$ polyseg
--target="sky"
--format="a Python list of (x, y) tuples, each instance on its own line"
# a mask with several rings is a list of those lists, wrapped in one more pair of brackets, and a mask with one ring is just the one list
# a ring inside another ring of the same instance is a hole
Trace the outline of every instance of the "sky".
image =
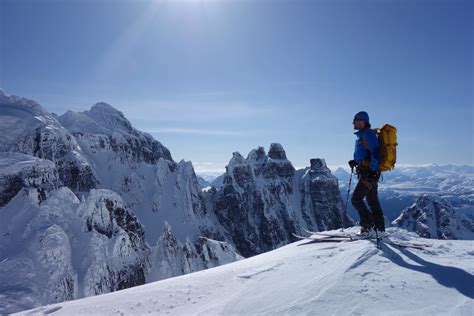
[(271, 142), (281, 143), (295, 167), (308, 167), (310, 158), (325, 158), (329, 166), (345, 165), (352, 158), (355, 137), (352, 122), (354, 114), (362, 110), (369, 112), (373, 128), (389, 123), (398, 128), (398, 164), (413, 165), (432, 163), (474, 164), (474, 60), (474, 2), (457, 0), (379, 0), (345, 1), (339, 0), (251, 1), (209, 0), (163, 1), (88, 0), (54, 1), (0, 0), (0, 85), (7, 93), (35, 100), (50, 112), (62, 114), (68, 110), (85, 111), (98, 102), (107, 102), (122, 112), (136, 128), (148, 132), (170, 149), (174, 160), (191, 160), (198, 171), (223, 170), (236, 150), (246, 157), (251, 149), (262, 146), (268, 151)]

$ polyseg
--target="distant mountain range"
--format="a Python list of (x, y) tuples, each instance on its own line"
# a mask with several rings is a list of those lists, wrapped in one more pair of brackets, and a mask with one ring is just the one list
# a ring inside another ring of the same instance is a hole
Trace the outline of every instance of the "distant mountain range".
[[(437, 195), (448, 201), (453, 206), (456, 211), (474, 219), (474, 166), (462, 165), (445, 165), (429, 164), (427, 165), (405, 167), (407, 166), (397, 167), (392, 172), (384, 172), (379, 187), (379, 196), (388, 222), (395, 220), (404, 209), (414, 204), (420, 195), (427, 194), (432, 194)], [(339, 167), (331, 173), (338, 178), (341, 195), (345, 202), (351, 170)], [(215, 173), (209, 174), (199, 171), (198, 176), (206, 176), (211, 185), (218, 187), (222, 187), (222, 175), (216, 177)], [(349, 202), (349, 214), (354, 218), (358, 218), (356, 211)], [(357, 181), (355, 173), (353, 177), (351, 191), (352, 192)]]

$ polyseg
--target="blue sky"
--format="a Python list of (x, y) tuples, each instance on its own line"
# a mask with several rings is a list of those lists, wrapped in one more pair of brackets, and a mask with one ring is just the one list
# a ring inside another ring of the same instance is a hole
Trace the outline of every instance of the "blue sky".
[(447, 163), (474, 164), (474, 116), (473, 77), (474, 1), (399, 0), (385, 1), (210, 1), (200, 0), (178, 1), (21, 1), (1, 0), (0, 8), (0, 86), (9, 93), (36, 100), (51, 112), (62, 114), (68, 109), (87, 110), (96, 102), (104, 101), (122, 111), (134, 126), (151, 134), (169, 148), (175, 160), (190, 160), (200, 169), (223, 169), (235, 150), (244, 155), (261, 144), (267, 149), (272, 142), (281, 142), (295, 167), (307, 166), (311, 157), (323, 157), (330, 166), (343, 165), (352, 157), (354, 141), (351, 117), (361, 109), (369, 112), (373, 126), (391, 123), (399, 128), (399, 164)]

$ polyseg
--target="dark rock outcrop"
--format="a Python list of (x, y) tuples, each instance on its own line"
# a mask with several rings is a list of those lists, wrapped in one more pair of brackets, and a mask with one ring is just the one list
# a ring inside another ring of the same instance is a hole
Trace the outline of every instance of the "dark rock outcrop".
[[(342, 202), (339, 191), (337, 179), (332, 176), (323, 159), (317, 159), (312, 162), (312, 167), (305, 170), (296, 171), (290, 161), (286, 159), (286, 154), (281, 144), (271, 144), (269, 154), (265, 154), (263, 147), (259, 147), (251, 151), (246, 159), (236, 152), (227, 166), (222, 188), (216, 192), (212, 194), (214, 201), (214, 211), (220, 223), (225, 229), (239, 252), (246, 257), (264, 252), (296, 240), (292, 233), (301, 233), (304, 228), (315, 230), (334, 229), (342, 226)], [(348, 226), (350, 221), (345, 217), (344, 222)]]

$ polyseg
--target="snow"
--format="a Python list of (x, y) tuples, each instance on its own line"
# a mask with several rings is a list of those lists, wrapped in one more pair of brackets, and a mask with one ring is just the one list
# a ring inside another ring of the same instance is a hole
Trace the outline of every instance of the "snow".
[[(377, 249), (372, 241), (365, 240), (341, 243), (323, 243), (299, 246), (306, 241), (300, 241), (257, 256), (211, 269), (185, 275), (113, 293), (42, 307), (18, 313), (22, 315), (55, 313), (55, 315), (90, 314), (110, 315), (114, 314), (195, 315), (246, 315), (253, 314), (276, 315), (286, 314), (297, 315), (305, 314), (322, 315), (366, 315), (370, 314), (401, 315), (472, 315), (474, 310), (474, 241), (455, 241), (425, 240), (403, 230), (391, 228), (392, 235), (433, 245), (425, 250), (398, 248), (386, 245), (381, 249)], [(354, 232), (356, 228), (348, 230)]]
[[(81, 202), (69, 188), (62, 187), (45, 193), (46, 199), (40, 201), (36, 188), (24, 188), (5, 206), (1, 208), (0, 235), (0, 313), (7, 313), (42, 305), (47, 303), (64, 301), (117, 290), (122, 280), (139, 269), (148, 255), (146, 247), (129, 237), (131, 230), (125, 232), (117, 223), (117, 218), (113, 219), (113, 223), (106, 222), (103, 226), (111, 227), (112, 235), (108, 236), (99, 233), (95, 228), (102, 223), (99, 219), (110, 219), (108, 210), (104, 210), (103, 204), (105, 200), (113, 201), (116, 208), (124, 205), (120, 197), (112, 192), (104, 190), (93, 190), (88, 198)], [(88, 230), (86, 223), (90, 220), (95, 227)]]

